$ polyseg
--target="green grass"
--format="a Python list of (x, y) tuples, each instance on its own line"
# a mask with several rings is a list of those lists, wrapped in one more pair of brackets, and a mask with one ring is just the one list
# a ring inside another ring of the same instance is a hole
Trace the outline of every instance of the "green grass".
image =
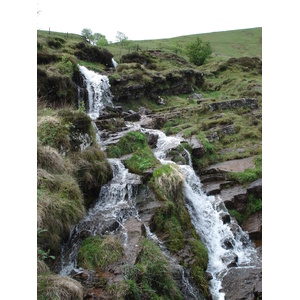
[[(129, 46), (132, 52), (137, 43), (142, 50), (154, 50), (159, 49), (171, 53), (176, 53), (185, 57), (184, 51), (187, 44), (195, 41), (197, 37), (198, 37), (205, 42), (210, 42), (213, 50), (212, 59), (218, 58), (219, 59), (227, 59), (231, 57), (252, 56), (262, 57), (262, 28), (252, 28), (250, 29), (246, 29), (200, 34), (176, 37), (174, 38), (153, 40), (131, 41), (131, 46)], [(117, 58), (119, 54), (119, 48), (115, 45), (111, 45), (107, 47)]]
[(134, 173), (141, 174), (148, 169), (153, 168), (158, 165), (159, 165), (159, 162), (155, 157), (152, 150), (151, 151), (150, 147), (147, 147), (143, 149), (138, 149), (138, 150), (134, 152), (133, 156), (129, 159), (125, 160), (125, 165), (130, 171)]
[(102, 238), (97, 236), (90, 236), (84, 240), (79, 250), (78, 255), (78, 266), (92, 270), (96, 270), (98, 268), (104, 268), (113, 263), (120, 260), (123, 254), (123, 247), (119, 241), (111, 237)]

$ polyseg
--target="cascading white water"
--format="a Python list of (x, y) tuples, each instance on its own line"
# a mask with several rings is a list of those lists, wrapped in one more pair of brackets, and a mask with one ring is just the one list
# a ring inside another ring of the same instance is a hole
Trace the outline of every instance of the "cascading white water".
[(68, 275), (73, 270), (77, 270), (77, 256), (79, 248), (81, 244), (82, 238), (92, 235), (99, 235), (101, 236), (112, 232), (122, 226), (123, 222), (130, 216), (137, 214), (135, 206), (136, 187), (141, 184), (140, 177), (137, 175), (129, 173), (119, 159), (109, 159), (113, 172), (113, 179), (101, 188), (99, 197), (94, 207), (88, 211), (87, 215), (71, 230), (70, 236), (68, 242), (62, 247), (61, 268), (60, 275)]
[[(210, 282), (210, 289), (213, 300), (224, 300), (225, 294), (220, 291), (222, 287), (222, 280), (229, 268), (230, 263), (235, 263), (237, 267), (253, 267), (260, 261), (255, 249), (252, 245), (247, 234), (243, 232), (236, 222), (232, 219), (230, 224), (224, 224), (222, 220), (222, 215), (228, 213), (224, 204), (220, 198), (213, 196), (207, 196), (201, 189), (202, 184), (192, 167), (191, 157), (187, 150), (185, 150), (189, 161), (189, 165), (179, 165), (180, 170), (185, 176), (184, 193), (186, 201), (186, 206), (190, 214), (192, 222), (198, 234), (208, 249), (209, 262), (207, 271), (211, 273), (213, 278)], [(171, 162), (166, 159), (166, 152), (170, 149), (174, 148), (180, 144), (183, 138), (166, 136), (165, 134), (157, 130), (142, 129), (142, 131), (150, 133), (158, 134), (157, 148), (153, 151), (155, 155), (163, 164)], [(235, 234), (230, 228), (235, 227)]]
[[(254, 267), (254, 263), (259, 260), (255, 249), (251, 244), (247, 234), (245, 234), (233, 219), (230, 224), (224, 224), (222, 220), (222, 214), (228, 213), (221, 199), (217, 197), (205, 195), (200, 187), (201, 185), (200, 180), (196, 175), (193, 169), (189, 166), (179, 166), (186, 177), (184, 189), (187, 207), (191, 216), (191, 218), (197, 232), (200, 236), (208, 249), (209, 261), (207, 271), (211, 273), (213, 278), (210, 282), (213, 300), (220, 300), (224, 299), (224, 293), (220, 292), (222, 285), (222, 280), (229, 268), (228, 265), (233, 262), (236, 263), (237, 267), (242, 266)], [(230, 228), (233, 223), (238, 232), (234, 234)]]
[(84, 79), (88, 93), (89, 105), (88, 111), (88, 115), (94, 120), (98, 117), (100, 112), (104, 107), (109, 106), (114, 106), (111, 100), (111, 96), (109, 80), (107, 76), (99, 74), (93, 71), (89, 70), (83, 66), (79, 66), (80, 71), (84, 78)]
[(112, 63), (115, 69), (117, 67), (118, 65), (118, 64), (114, 59), (113, 57), (112, 59)]

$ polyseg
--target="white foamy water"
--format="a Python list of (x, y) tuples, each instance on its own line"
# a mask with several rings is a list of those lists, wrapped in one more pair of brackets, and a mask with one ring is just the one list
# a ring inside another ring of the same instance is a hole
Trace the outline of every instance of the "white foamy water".
[(80, 71), (84, 78), (84, 82), (85, 82), (88, 93), (89, 104), (88, 111), (88, 115), (94, 120), (98, 118), (100, 112), (104, 107), (109, 106), (113, 106), (111, 93), (110, 90), (110, 86), (108, 76), (102, 75), (90, 70), (83, 66), (79, 66)]

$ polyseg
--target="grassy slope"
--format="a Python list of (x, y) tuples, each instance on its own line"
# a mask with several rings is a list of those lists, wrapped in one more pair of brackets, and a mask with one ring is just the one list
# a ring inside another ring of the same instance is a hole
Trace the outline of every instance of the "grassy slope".
[[(177, 53), (185, 57), (183, 49), (187, 44), (196, 40), (196, 36), (205, 41), (210, 42), (213, 50), (212, 58), (219, 60), (222, 59), (227, 59), (234, 56), (236, 58), (244, 56), (251, 56), (262, 57), (262, 28), (253, 28), (251, 29), (236, 30), (230, 31), (209, 33), (183, 36), (167, 39), (149, 40), (135, 41), (131, 41), (131, 49), (134, 49), (138, 45), (143, 50), (152, 50), (159, 49), (168, 52), (175, 52), (177, 49)], [(107, 47), (118, 59), (119, 50), (114, 44)], [(124, 49), (122, 54), (128, 53)]]
[[(177, 50), (179, 55), (180, 54), (184, 56), (183, 50), (186, 45), (187, 44), (193, 41), (198, 37), (204, 41), (210, 42), (213, 49), (213, 53), (212, 57), (216, 59), (227, 59), (234, 56), (236, 58), (244, 56), (251, 56), (262, 57), (262, 28), (250, 28), (252, 29), (247, 29), (219, 32), (183, 36), (167, 39), (150, 40), (134, 41), (130, 41), (130, 51), (133, 51), (137, 44), (143, 50), (154, 50), (159, 49), (168, 52), (174, 52)], [(64, 38), (71, 42), (80, 42), (85, 40), (82, 36), (75, 34), (68, 34), (68, 39), (66, 33), (51, 32), (49, 36), (48, 31), (44, 31), (38, 30), (38, 38), (55, 37)], [(117, 44), (112, 44), (106, 47), (108, 50), (118, 58), (120, 52)], [(123, 49), (122, 54), (128, 53), (128, 49)]]

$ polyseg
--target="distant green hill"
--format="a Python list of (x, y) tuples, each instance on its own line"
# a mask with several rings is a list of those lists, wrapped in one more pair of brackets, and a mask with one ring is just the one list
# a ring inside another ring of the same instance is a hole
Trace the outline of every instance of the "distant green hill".
[[(175, 53), (186, 58), (184, 51), (187, 44), (193, 41), (198, 37), (204, 41), (210, 42), (213, 50), (212, 59), (225, 60), (232, 57), (237, 58), (245, 56), (256, 57), (262, 58), (262, 28), (254, 28), (250, 29), (245, 29), (210, 33), (181, 36), (167, 39), (147, 40), (138, 41), (130, 40), (126, 48), (122, 50), (122, 54), (134, 51), (138, 45), (141, 50), (160, 50)], [(106, 47), (116, 58), (119, 58), (120, 50), (117, 43), (113, 43)], [(70, 41), (78, 42), (84, 39), (82, 36), (75, 34), (68, 34), (68, 39)], [(53, 37), (59, 37), (66, 38), (67, 34), (65, 33), (52, 32), (49, 34)], [(45, 37), (48, 35), (48, 31), (38, 31), (38, 37)]]
[[(154, 50), (158, 49), (169, 52), (174, 52), (185, 57), (184, 50), (187, 44), (196, 40), (196, 36), (205, 41), (210, 42), (213, 50), (212, 58), (217, 57), (221, 59), (227, 59), (231, 57), (237, 58), (245, 56), (253, 57), (254, 56), (261, 58), (262, 56), (262, 28), (253, 28), (251, 29), (247, 29), (218, 32), (190, 35), (166, 39), (135, 41), (130, 41), (129, 49), (135, 49), (137, 44), (142, 50)], [(108, 48), (116, 57), (119, 53), (114, 51), (115, 44), (108, 46)]]

